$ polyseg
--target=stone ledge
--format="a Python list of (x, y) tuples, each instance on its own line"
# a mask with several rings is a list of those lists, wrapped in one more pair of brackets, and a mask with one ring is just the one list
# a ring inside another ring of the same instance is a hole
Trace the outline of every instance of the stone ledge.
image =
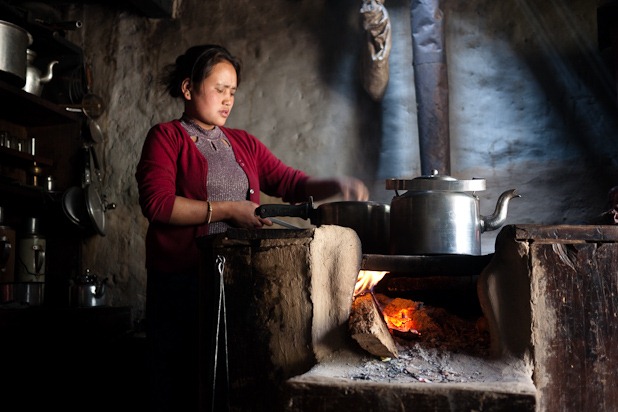
[(408, 410), (465, 411), (477, 410), (534, 412), (536, 407), (536, 391), (532, 383), (528, 384), (508, 382), (504, 383), (447, 383), (443, 384), (411, 383), (407, 384), (371, 382), (306, 374), (287, 380), (286, 385), (287, 400), (285, 410), (289, 412), (317, 410), (355, 410), (364, 411), (399, 412)]

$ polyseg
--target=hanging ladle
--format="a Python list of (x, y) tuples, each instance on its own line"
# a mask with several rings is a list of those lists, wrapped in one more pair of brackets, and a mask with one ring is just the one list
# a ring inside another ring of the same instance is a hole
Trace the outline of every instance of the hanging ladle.
[(66, 111), (81, 113), (86, 117), (89, 132), (85, 135), (90, 138), (93, 143), (99, 143), (103, 141), (104, 137), (103, 132), (100, 126), (96, 121), (102, 114), (105, 110), (105, 105), (103, 99), (98, 95), (91, 92), (92, 78), (92, 74), (91, 67), (88, 65), (84, 67), (87, 85), (86, 84), (87, 92), (82, 99), (81, 105), (73, 106), (67, 106)]
[(102, 115), (106, 108), (103, 100), (101, 96), (88, 92), (82, 99), (82, 103), (77, 105), (72, 105), (66, 106), (66, 110), (72, 112), (76, 113), (80, 113), (84, 115), (88, 118), (93, 120), (97, 119)]
[(99, 124), (95, 120), (88, 118), (87, 123), (88, 133), (85, 135), (90, 139), (92, 143), (99, 143), (103, 141), (104, 137), (103, 132)]

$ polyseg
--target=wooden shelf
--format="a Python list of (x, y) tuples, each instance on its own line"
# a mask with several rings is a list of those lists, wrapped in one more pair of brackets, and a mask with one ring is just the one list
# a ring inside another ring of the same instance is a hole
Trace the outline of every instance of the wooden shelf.
[(46, 157), (41, 156), (37, 155), (32, 155), (24, 152), (9, 148), (4, 147), (0, 147), (0, 159), (2, 159), (2, 163), (6, 165), (7, 164), (17, 167), (27, 168), (32, 167), (35, 161), (37, 165), (44, 167), (52, 167), (54, 164), (53, 160)]
[(77, 115), (56, 104), (50, 102), (40, 97), (24, 91), (4, 82), (0, 81), (0, 113), (2, 113), (2, 117), (16, 124), (31, 128), (81, 123), (82, 119)]
[[(63, 106), (52, 103), (43, 98), (26, 92), (0, 80), (0, 130), (5, 131), (17, 139), (25, 142), (35, 141), (35, 155), (7, 147), (0, 147), (0, 162), (2, 166), (1, 172), (3, 177), (11, 179), (22, 185), (26, 185), (35, 163), (40, 169), (43, 181), (48, 175), (53, 177), (57, 188), (65, 189), (80, 182), (83, 170), (79, 156), (79, 149), (82, 145), (80, 133), (83, 122), (82, 116), (66, 110)], [(2, 204), (6, 203), (7, 199), (2, 199)]]

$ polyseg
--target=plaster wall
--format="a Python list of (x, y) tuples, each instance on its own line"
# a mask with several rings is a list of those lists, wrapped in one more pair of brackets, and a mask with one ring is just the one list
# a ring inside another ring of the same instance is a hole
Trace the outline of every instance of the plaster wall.
[[(412, 58), (409, 2), (390, 0), (385, 3), (391, 18), (393, 33), (389, 84), (383, 102), (373, 102), (363, 90), (360, 81), (360, 48), (364, 40), (359, 13), (361, 1), (226, 0), (220, 1), (177, 0), (175, 19), (150, 19), (122, 9), (94, 3), (66, 8), (67, 17), (83, 20), (83, 28), (69, 34), (69, 39), (84, 49), (85, 60), (93, 65), (93, 90), (109, 103), (99, 122), (106, 137), (97, 147), (104, 169), (104, 195), (118, 207), (106, 213), (106, 237), (96, 236), (84, 240), (83, 266), (109, 278), (112, 305), (132, 305), (137, 319), (142, 318), (145, 301), (144, 239), (147, 223), (138, 206), (135, 168), (146, 133), (153, 124), (181, 116), (182, 106), (166, 96), (156, 82), (161, 69), (192, 45), (200, 43), (221, 43), (244, 60), (243, 78), (228, 126), (247, 129), (269, 146), (283, 161), (317, 175), (352, 174), (364, 180), (371, 189), (371, 200), (390, 202), (395, 193), (385, 190), (385, 178), (415, 178), (420, 172)], [(450, 108), (451, 175), (459, 179), (486, 178), (488, 190), (479, 193), (482, 215), (491, 214), (500, 193), (514, 187), (523, 197), (510, 202), (507, 223), (578, 224), (604, 210), (607, 191), (617, 183), (616, 88), (608, 58), (598, 49), (596, 11), (602, 1), (577, 0), (540, 2), (533, 0), (474, 1), (442, 0), (445, 19)], [(496, 231), (483, 233), (483, 253), (493, 253)]]

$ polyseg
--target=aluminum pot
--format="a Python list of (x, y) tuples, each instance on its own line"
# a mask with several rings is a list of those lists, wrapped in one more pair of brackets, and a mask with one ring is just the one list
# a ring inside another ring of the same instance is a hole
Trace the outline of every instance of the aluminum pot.
[(312, 224), (317, 226), (328, 225), (336, 225), (354, 229), (361, 240), (363, 254), (388, 254), (388, 246), (390, 222), (390, 205), (371, 201), (343, 201), (320, 204), (317, 208), (313, 208), (313, 201), (311, 197), (309, 202), (296, 205), (282, 204), (267, 204), (259, 206), (255, 213), (261, 217), (272, 217), (279, 216), (298, 217), (304, 219), (309, 219)]
[(33, 41), (32, 36), (24, 29), (12, 23), (0, 20), (0, 79), (19, 88), (25, 87), (27, 76), (27, 50)]
[(5, 304), (16, 304), (34, 306), (38, 306), (44, 303), (44, 282), (6, 282), (4, 283), (0, 283), (0, 303)]

